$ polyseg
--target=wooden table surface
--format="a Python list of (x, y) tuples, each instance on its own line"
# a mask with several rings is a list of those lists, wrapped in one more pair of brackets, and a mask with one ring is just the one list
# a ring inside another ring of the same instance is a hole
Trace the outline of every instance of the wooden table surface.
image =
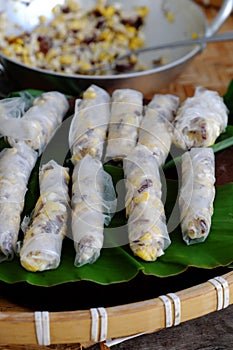
[[(155, 333), (141, 336), (112, 347), (116, 350), (142, 349), (145, 350), (233, 350), (233, 305), (231, 305), (223, 310), (214, 312), (206, 316), (183, 323), (175, 327), (164, 329)], [(200, 85), (216, 90), (221, 94), (225, 93), (229, 83), (233, 76), (233, 43), (225, 42), (227, 43), (209, 44), (203, 53), (197, 56), (180, 77), (167, 88), (166, 92), (177, 94), (182, 99), (192, 95), (194, 90), (195, 86)], [(59, 349), (68, 350), (84, 348), (78, 344), (56, 345), (52, 345), (48, 347), (24, 345), (0, 345), (0, 350), (7, 349), (23, 350), (50, 349)], [(5, 312), (18, 307), (10, 302), (5, 301), (0, 290), (0, 311)], [(233, 30), (233, 17), (231, 16), (224, 24), (220, 31)], [(214, 17), (217, 10), (213, 6), (205, 10), (209, 19)], [(6, 90), (4, 75), (0, 79), (0, 91)], [(87, 348), (89, 350), (100, 350), (100, 343)], [(7, 89), (12, 90), (10, 84)]]

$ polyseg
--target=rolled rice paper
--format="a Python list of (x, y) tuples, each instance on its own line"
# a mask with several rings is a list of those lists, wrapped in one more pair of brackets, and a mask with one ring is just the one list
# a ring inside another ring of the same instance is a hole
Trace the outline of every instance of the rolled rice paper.
[(208, 147), (214, 144), (217, 138), (226, 128), (228, 121), (228, 111), (222, 97), (217, 92), (206, 89), (202, 87), (197, 87), (194, 96), (185, 100), (183, 104), (179, 109), (176, 117), (174, 121), (174, 135), (173, 142), (176, 146), (185, 150), (191, 149), (193, 147)]
[(146, 261), (155, 261), (159, 256), (163, 255), (165, 250), (170, 244), (170, 240), (167, 229), (165, 213), (162, 201), (162, 188), (158, 162), (151, 151), (145, 145), (138, 145), (123, 161), (123, 166), (126, 183), (126, 213), (128, 220), (128, 235), (130, 247), (135, 255)]
[(54, 91), (44, 93), (33, 101), (33, 105), (23, 114), (22, 118), (18, 119), (17, 125), (17, 137), (15, 137), (15, 128), (13, 120), (12, 122), (12, 132), (9, 136), (8, 140), (11, 145), (15, 145), (15, 142), (24, 140), (32, 149), (37, 150), (41, 154), (49, 142), (62, 121), (69, 108), (69, 104), (67, 98), (61, 92)]
[(18, 143), (16, 147), (3, 149), (0, 154), (0, 262), (12, 259), (16, 250), (16, 248), (20, 226), (21, 216), (24, 206), (25, 196), (27, 189), (29, 178), (37, 160), (38, 154), (24, 143)]
[(19, 130), (20, 128), (20, 135), (22, 139), (27, 139), (29, 134), (33, 138), (37, 136), (38, 132), (33, 123), (24, 122), (21, 118), (24, 113), (25, 113), (26, 105), (25, 97), (21, 96), (19, 97), (5, 98), (0, 101), (0, 135), (2, 136), (16, 138), (18, 137)]
[(25, 235), (20, 252), (20, 261), (22, 266), (26, 269), (33, 272), (54, 269), (59, 266), (61, 257), (62, 243), (67, 231), (67, 225), (69, 202), (68, 188), (69, 176), (68, 169), (61, 166), (52, 160), (40, 168), (39, 178), (40, 190), (40, 196), (37, 202), (30, 221), (25, 233)]
[(143, 110), (143, 97), (142, 93), (136, 90), (130, 89), (118, 89), (113, 92), (112, 97), (110, 119), (107, 144), (105, 158), (106, 161), (112, 160), (119, 161), (126, 157), (130, 152), (136, 145), (138, 137), (138, 129), (141, 122)]
[(178, 97), (173, 95), (167, 94), (155, 94), (153, 98), (150, 102), (145, 109), (145, 114), (142, 120), (139, 131), (138, 144), (142, 144), (149, 148), (156, 158), (159, 164), (159, 165), (163, 165), (169, 153), (172, 141), (173, 133), (173, 124), (172, 124), (180, 102)]
[(84, 93), (82, 99), (77, 99), (75, 103), (75, 113), (70, 126), (69, 137), (69, 144), (72, 154), (72, 160), (74, 164), (84, 157), (86, 154), (90, 154), (91, 156), (100, 160), (102, 159), (104, 145), (106, 140), (109, 121), (110, 113), (110, 96), (105, 90), (92, 84)]
[(116, 209), (116, 196), (111, 177), (108, 173), (104, 171), (102, 164), (99, 160), (94, 158), (88, 154), (78, 162), (74, 167), (72, 178), (73, 183), (72, 188), (72, 235), (74, 242), (74, 246), (76, 254), (74, 265), (78, 267), (88, 263), (94, 263), (100, 255), (104, 240), (104, 226), (109, 224)]
[(209, 233), (211, 225), (211, 219), (213, 212), (213, 206), (215, 195), (215, 162), (213, 150), (210, 148), (194, 148), (182, 154), (182, 183), (180, 191), (179, 200), (181, 220), (181, 228), (184, 241), (189, 245), (195, 243), (205, 241)]

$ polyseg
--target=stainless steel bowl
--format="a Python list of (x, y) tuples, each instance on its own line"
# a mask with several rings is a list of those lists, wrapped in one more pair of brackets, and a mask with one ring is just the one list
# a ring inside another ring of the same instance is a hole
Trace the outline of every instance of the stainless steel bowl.
[[(184, 70), (186, 66), (197, 54), (201, 53), (205, 46), (181, 47), (154, 53), (153, 52), (147, 53), (142, 56), (143, 60), (149, 64), (156, 57), (163, 55), (166, 59), (167, 63), (163, 65), (140, 72), (134, 72), (125, 74), (93, 76), (94, 75), (66, 74), (58, 73), (46, 70), (37, 69), (24, 65), (12, 60), (0, 53), (0, 60), (6, 72), (14, 81), (16, 88), (21, 89), (32, 88), (46, 90), (58, 90), (65, 93), (72, 94), (79, 94), (91, 84), (95, 84), (106, 89), (110, 92), (117, 88), (133, 88), (142, 91), (143, 95), (148, 95), (160, 90), (167, 86)], [(220, 27), (232, 11), (233, 5), (233, 0), (225, 0), (216, 17), (211, 24), (208, 25), (205, 16), (199, 6), (194, 2), (190, 0), (134, 0), (133, 5), (146, 5), (149, 9), (149, 13), (146, 21), (144, 30), (146, 40), (145, 44), (149, 46), (157, 44), (190, 38), (194, 32), (199, 36), (210, 36), (217, 32)], [(164, 15), (164, 6), (172, 12), (175, 21), (171, 24)], [(132, 5), (132, 1), (116, 0), (122, 4), (129, 9)], [(95, 0), (82, 1), (87, 6), (94, 7)], [(114, 3), (114, 0), (109, 0), (109, 4)]]

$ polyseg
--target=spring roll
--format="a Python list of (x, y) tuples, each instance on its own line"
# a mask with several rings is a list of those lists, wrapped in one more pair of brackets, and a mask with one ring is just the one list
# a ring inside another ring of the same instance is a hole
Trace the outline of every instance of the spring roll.
[(179, 201), (181, 220), (181, 228), (184, 241), (189, 245), (195, 243), (205, 241), (209, 233), (211, 225), (211, 219), (213, 212), (213, 204), (215, 196), (215, 163), (214, 154), (212, 149), (203, 147), (204, 148), (193, 148), (182, 155), (182, 185), (180, 190)]
[(54, 269), (59, 266), (61, 257), (62, 243), (67, 231), (68, 208), (69, 202), (68, 188), (69, 176), (68, 169), (58, 165), (55, 161), (51, 160), (46, 164), (41, 167), (39, 175), (40, 196), (37, 202), (28, 226), (27, 225), (24, 238), (20, 253), (20, 261), (22, 266), (29, 271), (33, 272)]
[(16, 147), (3, 149), (0, 154), (0, 262), (12, 259), (16, 250), (16, 246), (20, 227), (21, 215), (24, 207), (25, 193), (26, 195), (29, 178), (37, 160), (38, 154), (24, 143), (18, 143)]
[(226, 128), (228, 121), (228, 111), (222, 97), (217, 92), (206, 89), (202, 87), (197, 87), (194, 96), (186, 99), (178, 111), (174, 123), (174, 136), (173, 143), (178, 147), (184, 150), (188, 150), (194, 147), (208, 147), (214, 144), (217, 138)]
[(162, 201), (162, 188), (158, 162), (151, 151), (145, 145), (137, 145), (135, 149), (123, 160), (123, 166), (126, 183), (126, 197), (125, 201), (126, 207), (126, 215), (128, 219), (128, 235), (130, 247), (133, 253), (137, 256), (146, 261), (154, 261), (160, 256), (164, 254), (164, 250), (171, 244), (167, 229), (164, 207)]
[(69, 137), (69, 146), (71, 150), (73, 163), (75, 164), (87, 154), (89, 154), (93, 157), (100, 160), (102, 159), (104, 144), (105, 144), (110, 114), (110, 95), (103, 89), (94, 85), (92, 85), (84, 92), (82, 100), (77, 99), (75, 103), (75, 113), (70, 126)]
[(107, 161), (111, 160), (115, 161), (119, 161), (126, 157), (129, 153), (136, 145), (138, 137), (138, 129), (141, 122), (143, 110), (143, 97), (142, 93), (136, 90), (130, 89), (118, 89), (113, 92), (112, 97), (109, 128), (108, 132), (108, 136), (105, 159)]
[(167, 94), (155, 94), (153, 98), (147, 106), (145, 110), (145, 114), (140, 125), (138, 143), (147, 146), (152, 152), (156, 158), (160, 166), (164, 164), (167, 157), (169, 153), (172, 141), (173, 133), (173, 126), (172, 124), (180, 102), (178, 97), (173, 95)]
[(24, 113), (17, 126), (17, 138), (15, 138), (13, 132), (15, 133), (13, 128), (12, 137), (8, 137), (8, 142), (13, 146), (17, 140), (23, 141), (26, 143), (33, 149), (37, 151), (40, 155), (49, 142), (56, 130), (60, 125), (64, 117), (68, 110), (69, 106), (68, 100), (61, 92), (54, 91), (44, 93), (33, 101), (33, 105)]
[[(18, 131), (20, 127), (21, 137), (25, 140), (28, 136), (29, 132), (33, 133), (33, 137), (36, 137), (37, 131), (32, 124), (28, 128), (28, 123), (22, 122), (21, 116), (25, 113), (26, 103), (25, 98), (22, 96), (18, 97), (6, 98), (0, 100), (0, 135), (5, 137), (9, 137), (18, 138)], [(22, 123), (24, 124), (22, 128)]]
[(88, 154), (78, 162), (74, 167), (72, 178), (73, 182), (72, 189), (72, 198), (71, 202), (72, 210), (72, 232), (76, 254), (74, 264), (77, 267), (90, 263), (94, 263), (100, 255), (101, 250), (103, 246), (104, 236), (104, 224), (108, 225), (116, 209), (116, 198), (111, 176), (104, 171), (102, 164), (99, 160), (94, 158)]

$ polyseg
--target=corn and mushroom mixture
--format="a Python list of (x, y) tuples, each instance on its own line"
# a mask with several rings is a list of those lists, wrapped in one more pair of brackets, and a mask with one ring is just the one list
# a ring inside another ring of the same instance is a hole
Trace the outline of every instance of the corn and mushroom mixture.
[[(45, 18), (40, 17), (40, 24), (30, 33), (25, 32), (19, 35), (14, 35), (6, 36), (7, 23), (3, 13), (0, 13), (0, 50), (5, 56), (31, 67), (49, 70), (61, 73), (70, 74), (108, 74), (108, 71), (101, 69), (101, 67), (113, 61), (114, 58), (125, 53), (130, 49), (135, 50), (144, 46), (144, 40), (142, 28), (149, 9), (145, 6), (136, 7), (129, 11), (124, 10), (122, 5), (116, 2), (114, 5), (109, 5), (102, 0), (98, 0), (94, 8), (87, 10), (79, 6), (77, 0), (67, 0), (65, 5), (53, 7), (54, 17), (48, 26)], [(135, 54), (128, 59), (123, 61), (119, 61), (115, 69), (114, 74), (132, 70), (142, 70), (146, 69), (145, 65), (139, 62)], [(87, 71), (94, 68), (94, 72)]]

